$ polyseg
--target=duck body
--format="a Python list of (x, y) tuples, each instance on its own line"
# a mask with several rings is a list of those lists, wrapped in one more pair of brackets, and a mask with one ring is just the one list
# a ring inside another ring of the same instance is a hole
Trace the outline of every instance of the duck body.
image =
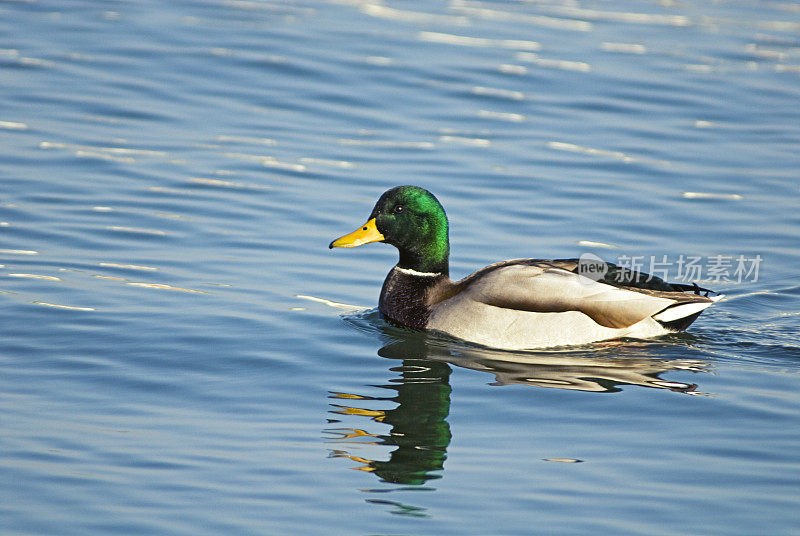
[(436, 330), (472, 342), (501, 349), (529, 349), (581, 344), (624, 337), (647, 338), (685, 329), (718, 298), (699, 295), (700, 287), (666, 283), (661, 279), (606, 263), (604, 276), (596, 280), (579, 274), (580, 259), (515, 259), (490, 265), (456, 282), (449, 280), (449, 249), (447, 219), (441, 206), (433, 195), (420, 187), (402, 186), (387, 191), (378, 201), (367, 223), (358, 230), (331, 243), (330, 247), (355, 247), (369, 242), (384, 241), (396, 246), (400, 252), (400, 261), (387, 275), (380, 294), (379, 311), (391, 322), (414, 329)]

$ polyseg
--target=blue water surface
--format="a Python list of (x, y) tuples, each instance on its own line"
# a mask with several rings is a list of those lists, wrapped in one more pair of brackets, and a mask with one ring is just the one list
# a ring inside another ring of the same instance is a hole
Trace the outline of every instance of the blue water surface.
[[(793, 2), (518, 1), (196, 0), (115, 2), (0, 1), (0, 533), (11, 535), (584, 535), (800, 535), (800, 247), (800, 8)], [(690, 278), (727, 295), (686, 332), (650, 341), (616, 341), (548, 351), (504, 352), (387, 325), (375, 309), (379, 288), (397, 253), (385, 244), (329, 252), (329, 241), (361, 225), (383, 190), (404, 183), (424, 185), (440, 198), (450, 216), (453, 277), (509, 257), (565, 258), (589, 253), (676, 280)]]

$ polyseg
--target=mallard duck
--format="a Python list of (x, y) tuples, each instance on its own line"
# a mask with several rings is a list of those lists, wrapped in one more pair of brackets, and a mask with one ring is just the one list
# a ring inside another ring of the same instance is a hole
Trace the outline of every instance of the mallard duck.
[(502, 349), (528, 349), (581, 344), (624, 337), (647, 338), (685, 329), (719, 297), (707, 297), (710, 292), (695, 285), (674, 284), (609, 263), (603, 263), (601, 274), (595, 277), (582, 276), (580, 259), (543, 260), (539, 259), (515, 259), (492, 264), (456, 282), (449, 279), (449, 227), (444, 208), (432, 193), (418, 186), (399, 186), (382, 193), (364, 226), (331, 242), (329, 247), (355, 247), (374, 242), (385, 242), (399, 249), (399, 260), (386, 277), (379, 297), (379, 310), (390, 322), (415, 329), (437, 330), (471, 342)]

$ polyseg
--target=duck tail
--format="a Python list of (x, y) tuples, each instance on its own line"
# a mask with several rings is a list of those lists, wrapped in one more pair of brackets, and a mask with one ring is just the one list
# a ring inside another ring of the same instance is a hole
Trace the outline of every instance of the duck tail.
[(723, 295), (709, 297), (702, 297), (696, 301), (682, 302), (678, 302), (663, 309), (651, 317), (670, 331), (682, 331), (689, 327), (704, 310), (723, 297)]

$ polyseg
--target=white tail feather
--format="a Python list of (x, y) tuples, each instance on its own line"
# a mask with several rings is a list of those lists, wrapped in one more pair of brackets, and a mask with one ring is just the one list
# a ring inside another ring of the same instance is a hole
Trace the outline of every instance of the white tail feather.
[(671, 306), (652, 316), (652, 318), (660, 322), (670, 322), (687, 317), (700, 312), (710, 306), (714, 302), (692, 302)]

